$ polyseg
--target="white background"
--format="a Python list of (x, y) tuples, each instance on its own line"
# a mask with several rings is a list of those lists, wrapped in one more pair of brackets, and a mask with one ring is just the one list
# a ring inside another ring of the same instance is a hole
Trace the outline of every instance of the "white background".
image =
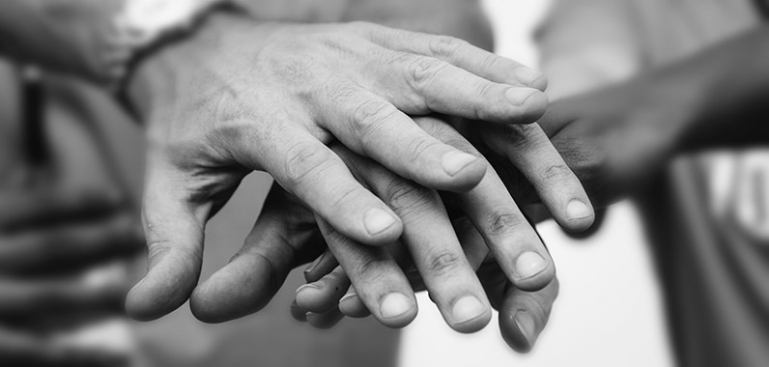
[[(660, 295), (649, 256), (636, 215), (629, 204), (618, 204), (613, 209), (599, 234), (587, 241), (574, 241), (564, 236), (553, 222), (544, 223), (539, 228), (555, 259), (561, 284), (561, 292), (547, 329), (540, 338), (537, 348), (530, 355), (522, 356), (510, 351), (500, 337), (496, 319), (482, 332), (468, 336), (456, 334), (445, 325), (440, 315), (424, 294), (420, 295), (420, 313), (415, 322), (406, 329), (402, 343), (401, 366), (406, 367), (443, 366), (507, 366), (528, 367), (532, 366), (659, 367), (672, 366)], [(498, 53), (533, 66), (537, 64), (536, 50), (531, 40), (532, 31), (547, 9), (548, 1), (526, 0), (485, 0), (485, 6), (495, 27)]]

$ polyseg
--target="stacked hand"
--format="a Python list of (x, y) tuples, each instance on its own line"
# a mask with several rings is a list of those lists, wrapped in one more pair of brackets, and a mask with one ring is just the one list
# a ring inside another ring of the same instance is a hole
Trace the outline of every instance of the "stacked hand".
[[(323, 248), (318, 240), (310, 253), (292, 253), (312, 236), (295, 232), (294, 226), (314, 228), (313, 218), (319, 222), (330, 248), (342, 242), (376, 255), (401, 238), (450, 324), (459, 330), (474, 331), (487, 322), (489, 303), (461, 249), (436, 190), (448, 193), (485, 238), (506, 276), (521, 289), (539, 289), (550, 283), (555, 272), (546, 250), (497, 177), (459, 134), (432, 132), (409, 116), (441, 113), (499, 124), (531, 123), (543, 114), (547, 101), (541, 91), (546, 82), (539, 73), (455, 39), (403, 31), (362, 23), (327, 25), (260, 24), (229, 14), (213, 16), (196, 35), (164, 49), (141, 64), (131, 87), (134, 105), (147, 120), (150, 147), (144, 205), (144, 223), (149, 245), (150, 267), (147, 276), (129, 293), (128, 312), (140, 319), (158, 318), (180, 306), (193, 292), (199, 278), (205, 223), (226, 203), (245, 175), (254, 170), (266, 170), (306, 214), (291, 214), (292, 222), (275, 228), (275, 219), (261, 219), (246, 244), (247, 248), (269, 236), (295, 261), (308, 260)], [(589, 226), (593, 218), (588, 199), (573, 174), (551, 174), (566, 166), (536, 125), (519, 126), (520, 153), (510, 158), (530, 179), (555, 217), (566, 227), (578, 231)], [(261, 253), (255, 258), (240, 255), (224, 272), (198, 288), (191, 304), (197, 316), (205, 321), (222, 321), (256, 311), (270, 299), (253, 296), (245, 303), (221, 300), (266, 292), (253, 282), (281, 282), (282, 276), (262, 276), (272, 268), (288, 269), (299, 264), (283, 267)], [(413, 295), (403, 277), (390, 277), (362, 300), (383, 322), (399, 327), (414, 318)], [(396, 292), (396, 311), (408, 311), (385, 317), (378, 296)], [(277, 211), (290, 209), (284, 200), (272, 199), (262, 218), (271, 217), (270, 204)], [(250, 290), (236, 294), (246, 285)]]

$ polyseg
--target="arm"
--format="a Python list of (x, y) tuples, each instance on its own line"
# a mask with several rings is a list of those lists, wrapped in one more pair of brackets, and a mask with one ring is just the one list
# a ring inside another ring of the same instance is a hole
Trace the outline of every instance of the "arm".
[[(580, 178), (597, 208), (605, 206), (644, 186), (645, 182), (677, 155), (708, 149), (766, 144), (769, 139), (769, 106), (766, 102), (769, 94), (769, 57), (769, 27), (765, 26), (710, 48), (702, 53), (620, 84), (553, 103), (539, 122), (569, 166)], [(498, 170), (519, 202), (532, 202), (538, 199), (505, 156), (514, 145), (496, 130), (484, 128), (475, 143), (492, 149), (487, 156)]]
[(682, 135), (676, 151), (681, 152), (722, 147), (743, 147), (749, 145), (766, 144), (769, 140), (769, 25), (765, 25), (755, 30), (711, 48), (701, 54), (661, 72), (657, 79), (670, 79), (669, 83), (677, 84), (684, 94), (694, 97), (692, 115), (683, 122)]
[(19, 62), (37, 64), (43, 67), (74, 74), (91, 80), (100, 81), (108, 76), (102, 59), (108, 45), (106, 36), (109, 32), (112, 19), (122, 6), (123, 0), (5, 0), (3, 4), (3, 10), (0, 15), (0, 55), (13, 59)]

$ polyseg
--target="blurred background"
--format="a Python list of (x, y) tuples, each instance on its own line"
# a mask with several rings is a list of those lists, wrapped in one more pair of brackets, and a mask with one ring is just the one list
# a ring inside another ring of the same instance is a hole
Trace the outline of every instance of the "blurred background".
[[(136, 323), (117, 316), (63, 334), (65, 342), (130, 356), (132, 367), (213, 366), (232, 367), (249, 366), (326, 366), (409, 367), (518, 366), (665, 367), (675, 365), (657, 267), (640, 218), (639, 209), (627, 201), (611, 206), (600, 230), (592, 237), (580, 240), (568, 236), (551, 220), (537, 226), (556, 261), (561, 288), (548, 325), (533, 352), (526, 355), (516, 354), (504, 343), (495, 320), (479, 333), (464, 336), (450, 330), (426, 294), (419, 294), (419, 317), (402, 331), (386, 329), (372, 320), (345, 320), (333, 330), (319, 331), (292, 320), (288, 307), (298, 286), (304, 284), (301, 268), (294, 272), (274, 300), (260, 313), (221, 325), (207, 325), (195, 320), (187, 306), (153, 323)], [(13, 166), (16, 143), (40, 132), (1, 126), (0, 169), (13, 173), (1, 177), (2, 190), (29, 192), (36, 186), (95, 189), (110, 198), (109, 213), (119, 220), (120, 237), (140, 242), (135, 223), (120, 219), (136, 209), (134, 204), (142, 194), (144, 153), (142, 128), (124, 118), (102, 94), (71, 81), (52, 80), (48, 90), (52, 98), (45, 114), (48, 150), (27, 152), (29, 162), (45, 161), (44, 169), (24, 169)], [(481, 0), (493, 26), (497, 53), (531, 66), (542, 66), (542, 26), (554, 0)], [(225, 208), (209, 223), (202, 279), (206, 279), (229, 260), (242, 244), (244, 234), (250, 231), (272, 181), (266, 173), (251, 174)], [(555, 100), (607, 82), (626, 78), (641, 68), (634, 61), (615, 58), (609, 47), (593, 54), (605, 67), (594, 75), (570, 72), (580, 65), (545, 63), (551, 74), (551, 97)], [(77, 284), (100, 287), (107, 283), (120, 290), (143, 270), (143, 256), (132, 242), (118, 258), (79, 265), (69, 271), (81, 275)], [(10, 94), (0, 97), (0, 118), (18, 119), (17, 95)], [(13, 83), (18, 70), (0, 70), (4, 82)], [(606, 38), (624, 47), (621, 33)], [(14, 290), (4, 280), (0, 273), (0, 291)], [(82, 125), (79, 120), (102, 121), (99, 127)], [(53, 263), (66, 261), (66, 252), (49, 259)], [(23, 280), (34, 282), (50, 274), (37, 274)], [(564, 83), (558, 71), (576, 78)], [(90, 142), (93, 134), (104, 140), (103, 145)], [(106, 309), (119, 307), (112, 300), (104, 302)], [(0, 299), (0, 317), (13, 318), (5, 313)], [(590, 2), (612, 6), (612, 0)], [(0, 236), (14, 236), (3, 227)], [(685, 2), (696, 9), (697, 2)], [(0, 328), (0, 342), (5, 337)], [(645, 4), (642, 0), (627, 3)], [(67, 224), (74, 218), (63, 218)]]
[[(584, 240), (575, 240), (565, 235), (553, 221), (543, 222), (538, 228), (556, 263), (561, 284), (561, 290), (547, 328), (539, 339), (537, 347), (528, 355), (519, 355), (509, 350), (500, 338), (498, 326), (493, 322), (480, 333), (468, 336), (454, 333), (445, 325), (436, 309), (430, 306), (426, 295), (420, 295), (420, 314), (414, 323), (404, 330), (400, 365), (407, 367), (432, 365), (451, 366), (657, 366), (673, 366), (668, 337), (664, 324), (664, 310), (651, 257), (636, 211), (629, 203), (623, 202), (612, 207), (604, 224), (596, 235)], [(533, 34), (552, 4), (548, 1), (504, 0), (483, 0), (495, 31), (497, 53), (529, 65), (539, 65), (539, 55)]]

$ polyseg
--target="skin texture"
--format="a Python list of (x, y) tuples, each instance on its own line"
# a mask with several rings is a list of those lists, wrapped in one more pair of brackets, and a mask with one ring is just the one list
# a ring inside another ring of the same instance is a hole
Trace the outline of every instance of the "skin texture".
[[(256, 169), (269, 171), (280, 185), (346, 237), (363, 244), (383, 246), (398, 238), (403, 232), (402, 218), (356, 180), (339, 156), (327, 147), (333, 136), (353, 152), (376, 161), (400, 176), (430, 188), (455, 192), (469, 191), (483, 179), (486, 168), (484, 161), (426, 134), (407, 114), (419, 115), (434, 111), (504, 123), (528, 123), (540, 116), (546, 102), (540, 90), (524, 86), (528, 83), (541, 83), (541, 75), (512, 61), (498, 57), (453, 38), (400, 31), (366, 23), (311, 25), (260, 24), (234, 15), (224, 14), (212, 17), (196, 36), (160, 51), (139, 68), (132, 88), (136, 109), (146, 118), (150, 146), (143, 215), (149, 245), (150, 267), (147, 277), (132, 290), (126, 307), (133, 317), (145, 320), (159, 317), (184, 304), (198, 281), (205, 222), (223, 206), (246, 174)], [(181, 92), (202, 86), (207, 88), (193, 95)], [(530, 139), (545, 136), (531, 129)], [(179, 61), (197, 59), (196, 64)]]
[[(766, 89), (765, 68), (756, 68), (766, 54), (751, 51), (767, 40), (767, 33), (764, 27), (712, 49), (698, 56), (640, 78), (592, 93), (563, 100), (552, 104), (539, 123), (568, 165), (580, 178), (595, 205), (604, 207), (621, 198), (643, 190), (645, 184), (676, 155), (716, 147), (742, 147), (765, 143), (767, 128), (764, 122), (767, 111), (759, 97)], [(482, 264), (478, 275), (493, 306), (501, 307), (500, 326), (505, 339), (515, 350), (530, 350), (545, 323), (557, 291), (557, 280), (542, 291), (525, 293), (512, 287), (498, 299), (503, 282), (485, 281), (489, 275), (500, 276), (494, 271), (486, 271), (488, 262)], [(305, 315), (308, 309), (333, 314), (328, 307), (337, 304), (342, 313), (351, 317), (366, 317), (370, 313), (353, 288), (340, 298), (338, 289), (350, 283), (344, 272), (335, 267), (337, 262), (325, 254), (307, 269), (306, 276), (309, 285), (300, 289), (292, 311), (296, 318), (317, 326), (312, 320), (324, 317)], [(537, 202), (536, 190), (510, 162), (509, 157), (517, 152), (517, 127), (480, 128), (469, 122), (455, 122), (456, 126), (482, 151), (502, 177), (508, 189), (519, 203)], [(479, 259), (478, 252), (470, 250), (473, 235), (463, 235), (464, 226), (454, 223), (468, 259)], [(409, 278), (414, 289), (419, 289), (423, 282), (417, 273)], [(724, 88), (732, 91), (726, 98), (723, 93)], [(754, 56), (745, 59), (745, 51)], [(554, 173), (566, 172), (555, 168)]]
[[(331, 327), (344, 315), (358, 317), (371, 314), (386, 326), (401, 327), (413, 320), (417, 312), (413, 291), (427, 289), (449, 325), (459, 332), (472, 332), (483, 328), (489, 322), (491, 305), (513, 314), (518, 310), (530, 310), (531, 320), (526, 334), (509, 318), (503, 322), (506, 335), (518, 350), (527, 350), (534, 342), (523, 335), (534, 337), (543, 328), (557, 291), (557, 283), (553, 283), (554, 267), (544, 245), (515, 205), (499, 179), (491, 170), (476, 188), (467, 193), (450, 193), (441, 198), (436, 192), (406, 181), (373, 162), (339, 146), (332, 147), (366, 186), (386, 201), (405, 220), (402, 241), (383, 248), (369, 248), (344, 237), (276, 187), (269, 195), (263, 211), (243, 247), (230, 263), (198, 287), (193, 294), (191, 306), (194, 314), (203, 321), (218, 322), (244, 316), (263, 307), (279, 288), (289, 271), (316, 255), (325, 239), (331, 251), (309, 267), (306, 274), (311, 284), (298, 290), (293, 314), (317, 327)], [(415, 119), (423, 129), (444, 141), (477, 154), (459, 134), (443, 121), (433, 118)], [(525, 252), (534, 252), (545, 259), (545, 268), (529, 277), (518, 277), (517, 259)], [(385, 311), (393, 308), (386, 298), (393, 293), (403, 295), (405, 305), (400, 313)], [(450, 222), (441, 202), (453, 203), (462, 215), (463, 220)], [(503, 308), (502, 293), (516, 294), (522, 298)], [(482, 306), (475, 308), (460, 300), (469, 295), (479, 299)], [(492, 300), (487, 284), (492, 280), (502, 285)], [(339, 303), (351, 284), (356, 288), (355, 298)], [(480, 279), (475, 273), (487, 257), (486, 274)], [(489, 251), (495, 252), (502, 261), (496, 261)], [(410, 278), (423, 279), (417, 284), (410, 283)]]

